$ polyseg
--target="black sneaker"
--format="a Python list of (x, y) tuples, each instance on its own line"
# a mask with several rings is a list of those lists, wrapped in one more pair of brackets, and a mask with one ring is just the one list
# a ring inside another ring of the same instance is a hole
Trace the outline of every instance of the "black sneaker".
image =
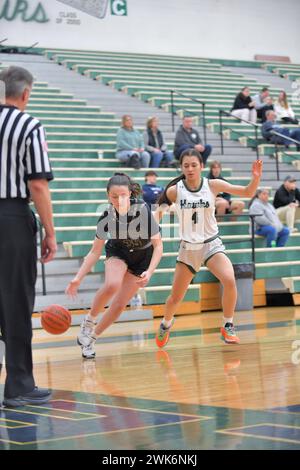
[(13, 398), (5, 398), (4, 396), (3, 405), (6, 407), (12, 408), (17, 407), (29, 405), (41, 405), (49, 402), (52, 396), (50, 390), (36, 387), (33, 391), (17, 397)]
[(133, 154), (135, 155), (132, 155), (129, 161), (129, 166), (135, 169), (139, 170), (141, 168), (141, 164), (139, 156), (137, 154)]

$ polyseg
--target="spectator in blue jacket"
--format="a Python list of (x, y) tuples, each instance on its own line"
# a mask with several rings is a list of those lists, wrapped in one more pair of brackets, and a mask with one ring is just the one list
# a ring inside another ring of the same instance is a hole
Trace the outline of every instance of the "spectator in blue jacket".
[(122, 126), (119, 130), (117, 134), (117, 151), (116, 155), (119, 160), (127, 165), (136, 169), (140, 169), (142, 167), (148, 168), (150, 163), (150, 156), (148, 152), (144, 148), (143, 136), (141, 134), (138, 130), (134, 129), (132, 117), (129, 115), (124, 115), (122, 119)]
[(146, 183), (142, 186), (143, 194), (143, 198), (146, 203), (151, 207), (151, 206), (156, 204), (159, 197), (164, 190), (164, 188), (157, 185), (157, 178), (158, 176), (156, 172), (152, 170), (148, 170), (145, 175), (145, 179)]
[[(293, 143), (283, 137), (271, 134), (273, 130), (285, 136), (290, 137), (300, 142), (300, 128), (289, 130), (288, 128), (282, 127), (276, 122), (276, 117), (277, 117), (275, 112), (271, 110), (266, 112), (266, 120), (262, 126), (262, 134), (265, 139), (274, 144), (276, 143), (282, 145), (288, 146)], [(300, 151), (300, 143), (297, 147), (297, 151)]]

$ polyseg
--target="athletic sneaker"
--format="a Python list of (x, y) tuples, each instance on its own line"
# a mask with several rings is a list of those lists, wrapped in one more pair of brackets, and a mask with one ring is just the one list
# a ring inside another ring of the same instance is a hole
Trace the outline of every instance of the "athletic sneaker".
[(224, 327), (221, 328), (221, 338), (225, 343), (230, 344), (236, 344), (240, 343), (240, 339), (237, 337), (233, 323), (226, 323)]
[(50, 400), (52, 395), (50, 390), (41, 388), (35, 387), (33, 391), (27, 393), (13, 398), (8, 398), (4, 397), (3, 404), (6, 407), (11, 408), (24, 406), (29, 405), (40, 405), (48, 403)]
[(156, 343), (159, 348), (163, 348), (168, 342), (170, 333), (170, 330), (174, 323), (175, 319), (173, 317), (171, 325), (168, 327), (164, 326), (164, 325), (162, 322), (160, 325), (159, 330), (156, 336)]
[(96, 338), (92, 336), (85, 336), (80, 339), (79, 340), (79, 335), (77, 341), (77, 342), (80, 347), (81, 345), (82, 353), (82, 357), (85, 359), (93, 359), (96, 357), (95, 348)]
[(97, 323), (96, 321), (93, 321), (86, 318), (85, 317), (81, 324), (80, 331), (78, 335), (78, 342), (81, 346), (81, 344), (85, 344), (85, 338), (87, 337), (89, 343), (89, 339), (92, 334), (95, 327)]

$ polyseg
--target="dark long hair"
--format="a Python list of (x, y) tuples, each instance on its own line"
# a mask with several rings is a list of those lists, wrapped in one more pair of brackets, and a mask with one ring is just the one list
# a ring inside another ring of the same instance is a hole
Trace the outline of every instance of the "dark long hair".
[[(180, 181), (185, 179), (185, 176), (186, 175), (182, 174), (170, 181), (159, 198), (158, 200), (158, 204), (159, 206), (165, 204), (170, 204), (170, 202), (167, 197), (167, 191), (170, 187), (174, 186)], [(201, 155), (197, 150), (191, 149), (187, 149), (181, 153), (179, 161), (180, 165), (182, 165), (184, 157), (189, 157), (194, 156), (198, 158), (200, 164), (203, 165), (203, 160)]]
[(220, 162), (216, 160), (214, 161), (210, 164), (210, 170), (207, 176), (208, 179), (213, 179), (215, 178), (213, 174), (213, 168), (215, 167), (219, 167), (220, 169), (220, 175), (221, 177), (222, 170), (222, 166)]
[(136, 198), (142, 193), (140, 185), (132, 180), (127, 174), (119, 172), (115, 172), (108, 182), (107, 187), (107, 192), (109, 192), (111, 187), (114, 186), (124, 186), (128, 187), (128, 188), (132, 194), (132, 197)]

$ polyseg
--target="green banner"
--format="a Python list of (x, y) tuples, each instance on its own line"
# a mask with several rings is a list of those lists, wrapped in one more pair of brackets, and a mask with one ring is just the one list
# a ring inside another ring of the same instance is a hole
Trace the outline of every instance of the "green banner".
[(128, 14), (127, 4), (127, 0), (111, 0), (111, 14), (114, 16), (127, 16)]

